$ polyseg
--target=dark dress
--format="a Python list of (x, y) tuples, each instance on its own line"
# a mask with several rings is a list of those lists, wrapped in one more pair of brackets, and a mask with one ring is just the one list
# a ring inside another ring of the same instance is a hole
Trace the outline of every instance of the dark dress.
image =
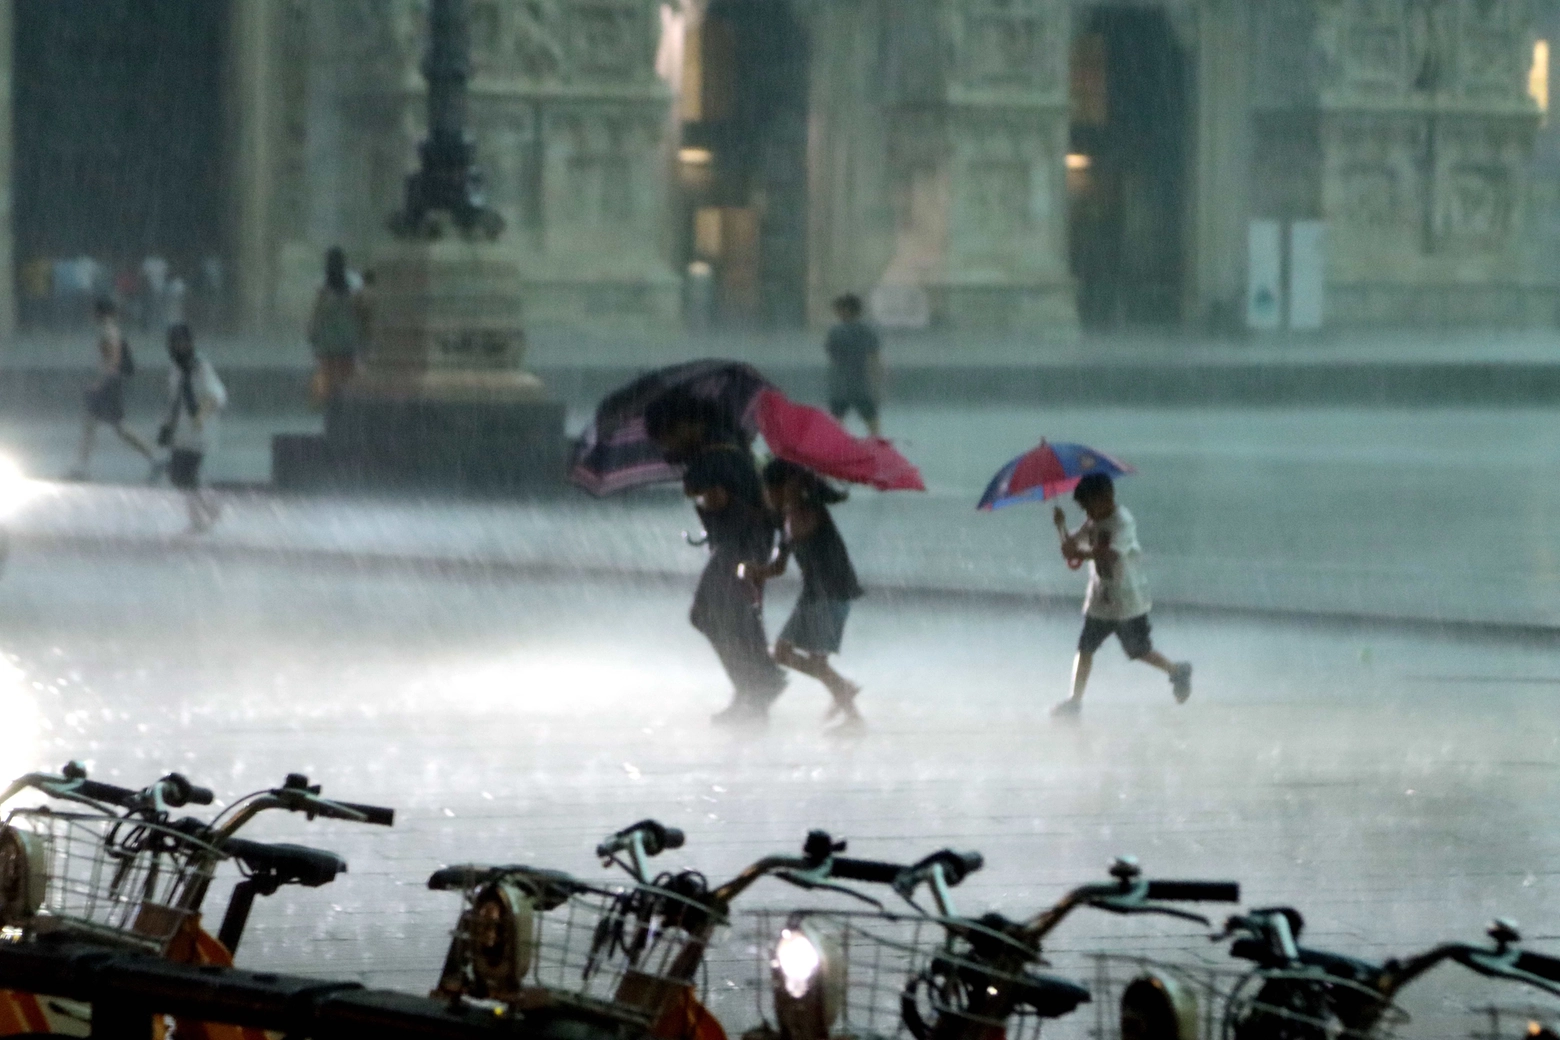
[(683, 485), (689, 494), (701, 494), (717, 487), (724, 489), (729, 501), (725, 509), (715, 512), (699, 510), (709, 541), (710, 559), (700, 578), (690, 616), (691, 624), (709, 639), (734, 686), (736, 703), (761, 712), (778, 696), (785, 684), (784, 674), (769, 655), (762, 619), (762, 594), (754, 584), (737, 576), (738, 564), (767, 562), (775, 535), (772, 520), (763, 503), (761, 483), (750, 452), (736, 442), (723, 442), (703, 449), (687, 463)]
[(820, 507), (818, 525), (808, 537), (791, 541), (789, 547), (802, 575), (802, 593), (779, 638), (803, 651), (825, 654), (838, 653), (842, 642), (844, 625), (849, 615), (851, 602), (864, 595), (843, 540), (828, 511)]

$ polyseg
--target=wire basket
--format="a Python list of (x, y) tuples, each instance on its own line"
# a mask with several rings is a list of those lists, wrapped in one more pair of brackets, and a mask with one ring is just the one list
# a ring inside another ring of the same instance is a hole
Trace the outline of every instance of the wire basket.
[[(1391, 1040), (1409, 1020), (1409, 1014), (1371, 988), (1312, 971), (1258, 971), (1228, 960), (1210, 960), (1205, 952), (1187, 951), (1150, 957), (1103, 953), (1092, 954), (1093, 970), (1090, 981), (1095, 1003), (1094, 1035), (1101, 1040), (1119, 1040), (1124, 1036), (1176, 1036), (1186, 1040), (1234, 1040), (1238, 1036), (1283, 1036), (1327, 1040)], [(1355, 1021), (1369, 1021), (1369, 1027), (1348, 1027), (1320, 999), (1323, 982), (1337, 1003), (1350, 1008)]]
[(1461, 1006), (1444, 1032), (1455, 1040), (1525, 1040), (1529, 1038), (1560, 1033), (1560, 1001), (1553, 998), (1542, 998), (1534, 1001), (1502, 1003), (1480, 1003)]
[(34, 934), (63, 933), (163, 954), (196, 909), (221, 855), (209, 845), (165, 826), (145, 820), (98, 814), (60, 813), (45, 807), (13, 810), (0, 825), (0, 924)]
[[(697, 899), (654, 884), (604, 889), (555, 874), (517, 873), (466, 891), (466, 908), (454, 940), (464, 978), (455, 988), (472, 996), (528, 1008), (566, 1003), (645, 1028), (694, 999), (708, 995), (703, 963), (707, 941), (726, 920)], [(449, 964), (444, 987), (450, 986)]]
[[(1006, 1040), (1037, 1040), (1043, 1019), (1033, 1005), (1006, 1000), (1005, 994), (1035, 992), (1036, 985), (1077, 989), (1074, 999), (1087, 1000), (1087, 994), (1065, 980), (1028, 974), (1020, 965), (1039, 961), (1033, 951), (1007, 936), (971, 921), (892, 913), (807, 910), (753, 912), (756, 923), (755, 990), (764, 1033), (814, 1037), (899, 1038), (952, 1034), (1002, 1036)], [(787, 934), (799, 932), (819, 949), (821, 1001), (806, 1002), (799, 993), (780, 991), (778, 945)], [(988, 957), (994, 951), (1010, 968), (996, 969)], [(981, 944), (988, 956), (975, 956), (971, 943)], [(989, 996), (1004, 995), (995, 1006)]]

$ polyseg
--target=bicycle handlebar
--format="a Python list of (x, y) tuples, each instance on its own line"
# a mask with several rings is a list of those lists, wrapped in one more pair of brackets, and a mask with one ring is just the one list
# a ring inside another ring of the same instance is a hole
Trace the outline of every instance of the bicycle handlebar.
[(644, 853), (653, 857), (664, 851), (680, 848), (685, 844), (685, 835), (682, 830), (664, 825), (653, 819), (645, 819), (620, 830), (598, 845), (596, 851), (598, 857), (608, 859), (617, 853), (630, 850), (636, 836), (640, 839)]
[(1240, 887), (1238, 882), (1227, 881), (1159, 880), (1149, 880), (1144, 897), (1151, 900), (1197, 902), (1240, 902)]
[(830, 864), (830, 876), (842, 879), (877, 884), (891, 884), (908, 868), (902, 865), (893, 863), (840, 857), (832, 860)]

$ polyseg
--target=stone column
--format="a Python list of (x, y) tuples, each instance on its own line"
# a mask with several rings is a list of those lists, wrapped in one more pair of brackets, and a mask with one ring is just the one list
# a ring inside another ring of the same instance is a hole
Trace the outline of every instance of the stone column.
[(1194, 17), (1196, 66), (1194, 157), (1190, 180), (1194, 193), (1190, 209), (1189, 272), (1185, 313), (1189, 321), (1232, 327), (1239, 320), (1245, 295), (1247, 226), (1251, 213), (1252, 112), (1250, 102), (1250, 0), (1203, 0)]
[[(905, 57), (901, 43), (914, 35), (904, 30), (905, 20), (917, 21), (916, 5), (905, 0), (828, 0), (807, 5), (810, 52), (808, 171), (808, 317), (816, 325), (832, 321), (829, 301), (848, 291), (864, 295), (886, 280), (920, 288), (927, 275), (917, 264), (920, 255), (911, 243), (898, 241), (887, 146), (890, 120), (898, 94), (896, 69)], [(887, 69), (882, 67), (881, 40), (890, 39)]]
[(14, 0), (0, 0), (0, 336), (10, 336), (16, 330), (15, 269), (12, 178), (13, 148)]
[(912, 277), (922, 281), (933, 325), (1072, 339), (1078, 332), (1074, 285), (1068, 270), (1065, 165), (1069, 124), (1067, 68), (1070, 18), (1065, 0), (906, 0), (887, 13), (899, 25), (917, 27), (892, 36), (900, 49), (898, 95), (891, 100), (887, 153), (896, 213), (895, 248), (888, 272), (895, 278)]
[(275, 67), (272, 43), (280, 0), (240, 0), (230, 4), (226, 64), (228, 102), (226, 107), (231, 120), (227, 168), (231, 202), (230, 259), (236, 317), (240, 327), (252, 330), (265, 326), (270, 318), (273, 289), (270, 173), (273, 156), (277, 107), (274, 94)]

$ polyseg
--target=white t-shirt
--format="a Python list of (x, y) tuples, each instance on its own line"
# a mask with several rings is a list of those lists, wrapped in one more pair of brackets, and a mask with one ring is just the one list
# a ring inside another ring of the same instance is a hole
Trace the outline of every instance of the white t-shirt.
[(1090, 561), (1090, 579), (1084, 607), (1087, 616), (1108, 620), (1123, 620), (1149, 613), (1151, 602), (1147, 582), (1141, 564), (1142, 550), (1137, 537), (1135, 520), (1126, 508), (1118, 504), (1113, 514), (1102, 521), (1089, 521), (1083, 527), (1080, 540), (1094, 547), (1100, 535), (1109, 535), (1110, 548), (1116, 555), (1109, 579), (1102, 578), (1097, 561)]
[(198, 407), (206, 413), (202, 422), (197, 426), (180, 397), (181, 372), (176, 364), (169, 367), (170, 420), (177, 416), (171, 448), (205, 454), (216, 448), (220, 412), (227, 406), (228, 396), (225, 387), (209, 362), (197, 354), (192, 375), (192, 387)]

